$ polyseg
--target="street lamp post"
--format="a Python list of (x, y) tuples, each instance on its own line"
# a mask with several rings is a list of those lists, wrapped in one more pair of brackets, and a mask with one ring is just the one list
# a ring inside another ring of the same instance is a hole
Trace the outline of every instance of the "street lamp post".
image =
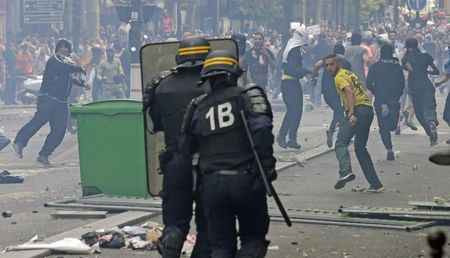
[(283, 0), (283, 15), (284, 17), (283, 22), (284, 26), (282, 28), (282, 44), (285, 46), (290, 37), (290, 33), (289, 30), (290, 26), (290, 22), (292, 6), (290, 3), (290, 0)]
[(130, 12), (130, 22), (129, 39), (129, 43), (130, 59), (131, 63), (139, 63), (139, 51), (141, 44), (140, 34), (141, 30), (141, 23), (142, 25), (141, 18), (140, 8), (141, 6), (141, 0), (133, 0), (131, 1)]
[(400, 16), (399, 9), (399, 0), (394, 0), (394, 23), (397, 27), (399, 23), (399, 14)]
[(355, 22), (354, 29), (355, 31), (359, 31), (360, 29), (360, 25), (361, 21), (360, 16), (361, 18), (361, 0), (355, 0)]

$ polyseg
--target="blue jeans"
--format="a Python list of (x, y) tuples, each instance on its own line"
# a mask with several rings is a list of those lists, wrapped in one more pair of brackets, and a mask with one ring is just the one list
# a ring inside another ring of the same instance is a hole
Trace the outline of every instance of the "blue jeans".
[(0, 132), (0, 150), (1, 150), (6, 147), (9, 143), (10, 141), (4, 134)]
[(351, 139), (355, 136), (354, 144), (355, 148), (355, 152), (359, 163), (368, 182), (372, 188), (376, 188), (383, 187), (375, 171), (371, 157), (366, 147), (370, 131), (370, 127), (374, 117), (373, 107), (369, 106), (360, 105), (355, 107), (354, 113), (357, 118), (357, 124), (352, 128), (347, 118), (344, 118), (340, 124), (336, 142), (335, 145), (335, 151), (339, 164), (339, 171), (340, 177), (346, 176), (352, 172), (350, 155), (348, 149)]
[(334, 88), (333, 89), (324, 91), (323, 92), (324, 99), (327, 104), (333, 111), (333, 117), (329, 127), (329, 131), (330, 131), (332, 135), (334, 133), (339, 122), (341, 122), (344, 117), (344, 108), (343, 108), (341, 100), (338, 94)]
[(23, 127), (19, 131), (14, 142), (24, 147), (27, 145), (29, 140), (33, 136), (48, 122), (50, 126), (50, 132), (46, 139), (43, 147), (39, 154), (41, 156), (50, 156), (53, 152), (61, 143), (65, 135), (68, 116), (68, 108), (67, 103), (60, 103), (46, 96), (39, 96), (37, 102), (37, 110), (33, 118)]

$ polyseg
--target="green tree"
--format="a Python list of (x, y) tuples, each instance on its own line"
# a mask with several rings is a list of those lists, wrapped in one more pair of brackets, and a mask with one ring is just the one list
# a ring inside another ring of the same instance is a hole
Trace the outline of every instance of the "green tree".
[[(387, 2), (384, 0), (358, 0), (361, 1), (361, 17), (363, 18), (367, 18), (371, 12), (377, 11), (379, 8), (379, 4)], [(354, 11), (355, 1), (358, 1), (356, 0), (349, 0), (349, 4), (352, 11), (353, 13)]]
[(257, 19), (263, 19), (269, 22), (282, 17), (282, 0), (233, 0), (228, 0), (234, 3), (230, 15), (236, 17), (240, 16), (244, 18)]

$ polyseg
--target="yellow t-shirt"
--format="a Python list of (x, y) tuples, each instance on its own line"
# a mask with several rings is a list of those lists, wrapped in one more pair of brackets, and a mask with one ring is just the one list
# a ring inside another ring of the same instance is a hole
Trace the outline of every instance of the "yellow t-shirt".
[(343, 89), (346, 87), (350, 87), (353, 91), (355, 97), (354, 102), (354, 106), (362, 105), (371, 106), (371, 102), (368, 97), (366, 92), (365, 92), (362, 84), (360, 80), (354, 72), (341, 68), (335, 77), (335, 84), (337, 91), (341, 98), (343, 102), (345, 109), (348, 110), (348, 104)]

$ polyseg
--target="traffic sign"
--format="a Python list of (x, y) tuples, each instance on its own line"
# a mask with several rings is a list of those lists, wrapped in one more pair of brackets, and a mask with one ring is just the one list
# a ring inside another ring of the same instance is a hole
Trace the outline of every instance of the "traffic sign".
[(29, 15), (24, 15), (24, 23), (30, 23), (28, 24), (35, 23), (56, 23), (63, 22), (63, 17), (62, 12), (60, 15), (50, 14)]
[(65, 2), (65, 0), (23, 0), (23, 23), (58, 23), (63, 21)]
[(64, 10), (64, 0), (24, 0), (24, 6), (23, 4), (25, 14), (36, 13), (58, 12), (63, 12)]
[(419, 11), (425, 8), (427, 3), (427, 0), (408, 0), (408, 6), (412, 9), (418, 11)]

